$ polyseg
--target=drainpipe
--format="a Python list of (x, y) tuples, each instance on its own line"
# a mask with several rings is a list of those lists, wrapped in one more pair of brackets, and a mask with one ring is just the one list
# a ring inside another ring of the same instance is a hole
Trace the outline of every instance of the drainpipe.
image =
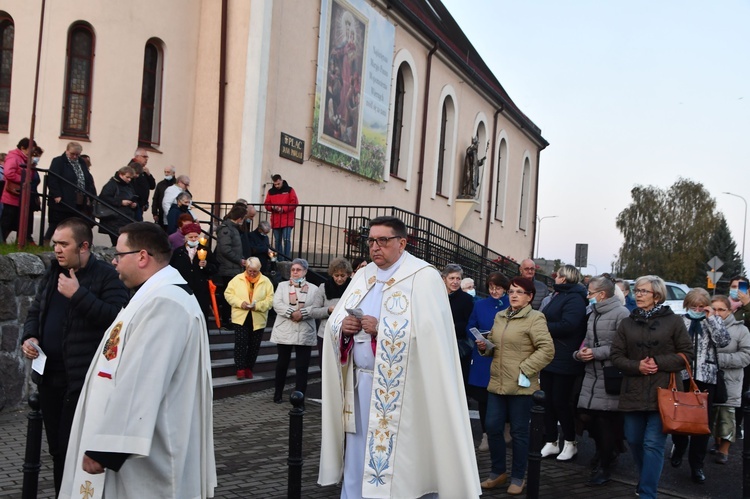
[[(46, 0), (42, 0), (41, 5), (40, 22), (36, 63), (33, 98), (28, 150), (27, 155), (27, 166), (24, 175), (24, 181), (22, 185), (19, 212), (19, 227), (17, 233), (17, 248), (22, 249), (26, 244), (28, 228), (27, 221), (31, 215), (30, 210), (30, 198), (31, 194), (30, 189), (35, 169), (32, 162), (32, 154), (35, 142), (34, 138), (37, 100), (39, 80), (39, 72), (41, 55), (45, 8), (46, 4)], [(40, 247), (43, 242), (39, 240)]]
[(424, 174), (425, 153), (426, 141), (426, 128), (428, 115), (429, 97), (432, 57), (439, 47), (436, 41), (433, 47), (428, 54), (427, 59), (425, 94), (423, 108), (422, 133), (420, 149), (420, 162), (418, 172), (418, 177), (417, 196), (415, 214), (420, 215), (422, 191)]
[(492, 142), (492, 154), (491, 158), (488, 195), (487, 204), (488, 214), (486, 220), (486, 226), (484, 242), (484, 246), (488, 248), (490, 229), (490, 224), (494, 214), (492, 211), (492, 197), (494, 185), (494, 181), (495, 163), (497, 142), (496, 137), (497, 131), (498, 117), (505, 107), (502, 104), (497, 110), (494, 115)]
[[(228, 0), (222, 0), (221, 10), (220, 55), (219, 82), (218, 107), (217, 142), (216, 155), (216, 165), (215, 186), (214, 203), (221, 203), (223, 176), (223, 158), (224, 136), (225, 106), (226, 74), (227, 22)], [(219, 217), (219, 209), (218, 204), (214, 204), (214, 215)]]
[(534, 230), (532, 238), (531, 253), (528, 258), (534, 258), (534, 249), (536, 245), (537, 234), (538, 214), (538, 202), (540, 163), (540, 158), (541, 148), (537, 149), (536, 162), (535, 196), (534, 223)]

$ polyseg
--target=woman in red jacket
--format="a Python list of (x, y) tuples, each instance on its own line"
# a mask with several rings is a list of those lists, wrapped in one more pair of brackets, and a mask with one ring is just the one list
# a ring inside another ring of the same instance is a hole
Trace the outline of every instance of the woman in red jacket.
[[(20, 215), (21, 191), (21, 185), (25, 176), (30, 154), (30, 142), (29, 138), (24, 138), (17, 144), (17, 148), (7, 154), (4, 164), (5, 185), (0, 200), (3, 206), (2, 215), (0, 215), (0, 233), (4, 242), (11, 232), (18, 231)], [(28, 222), (29, 228), (27, 235), (27, 241), (34, 242), (31, 238), (31, 229), (33, 225), (32, 211), (35, 207), (33, 203), (39, 199), (35, 195), (37, 186), (39, 182), (39, 175), (35, 171), (32, 180), (29, 215)]]

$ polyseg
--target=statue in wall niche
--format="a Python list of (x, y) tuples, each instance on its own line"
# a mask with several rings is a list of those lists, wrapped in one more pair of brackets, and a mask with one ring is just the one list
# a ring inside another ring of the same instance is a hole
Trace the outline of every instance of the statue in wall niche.
[(478, 160), (478, 136), (472, 137), (471, 145), (467, 148), (464, 163), (461, 190), (459, 195), (459, 199), (475, 199), (481, 180), (480, 169), (483, 165), (486, 159), (486, 153), (489, 146), (488, 141), (484, 157)]

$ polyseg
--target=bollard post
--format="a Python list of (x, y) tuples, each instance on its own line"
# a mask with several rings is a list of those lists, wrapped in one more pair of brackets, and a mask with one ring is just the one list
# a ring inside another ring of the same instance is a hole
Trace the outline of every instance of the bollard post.
[(40, 458), (42, 441), (42, 434), (43, 422), (41, 413), (38, 393), (35, 392), (29, 396), (28, 403), (31, 409), (27, 416), (28, 421), (26, 441), (25, 458), (23, 466), (23, 470), (22, 499), (34, 499), (37, 497), (39, 473), (41, 468)]
[(747, 424), (750, 419), (750, 390), (742, 394), (743, 401), (741, 409), (743, 412), (743, 424), (744, 428), (743, 449), (742, 455), (743, 461), (743, 469), (742, 473), (743, 479), (743, 498), (750, 498), (750, 430), (750, 426)]
[(288, 460), (288, 490), (287, 497), (291, 499), (301, 499), (301, 484), (303, 460), (302, 455), (303, 417), (305, 412), (304, 405), (304, 395), (298, 391), (294, 391), (290, 397), (291, 403), (293, 407), (290, 411), (289, 449)]
[(544, 407), (545, 395), (544, 391), (538, 390), (532, 394), (533, 406), (531, 410), (531, 424), (529, 446), (528, 467), (526, 493), (526, 497), (530, 499), (538, 499), (539, 495), (541, 464), (542, 457), (541, 450), (543, 446), (544, 428)]

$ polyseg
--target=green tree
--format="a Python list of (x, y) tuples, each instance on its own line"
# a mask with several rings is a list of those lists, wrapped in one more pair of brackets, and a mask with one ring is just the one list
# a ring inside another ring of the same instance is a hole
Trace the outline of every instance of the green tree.
[(705, 286), (705, 279), (697, 280), (702, 267), (706, 247), (719, 221), (715, 201), (701, 184), (685, 179), (680, 179), (667, 190), (652, 186), (636, 186), (631, 190), (632, 202), (617, 217), (616, 225), (623, 235), (624, 239), (616, 266), (619, 274), (631, 278), (654, 273), (665, 279), (685, 283), (691, 286)]
[(720, 219), (708, 243), (705, 254), (704, 263), (700, 277), (705, 280), (705, 272), (711, 270), (705, 262), (716, 256), (724, 262), (723, 266), (717, 270), (723, 273), (722, 279), (715, 285), (717, 286), (716, 293), (727, 294), (728, 291), (729, 279), (734, 276), (742, 274), (742, 262), (741, 257), (737, 251), (737, 246), (731, 235), (728, 225), (723, 215), (720, 215)]

